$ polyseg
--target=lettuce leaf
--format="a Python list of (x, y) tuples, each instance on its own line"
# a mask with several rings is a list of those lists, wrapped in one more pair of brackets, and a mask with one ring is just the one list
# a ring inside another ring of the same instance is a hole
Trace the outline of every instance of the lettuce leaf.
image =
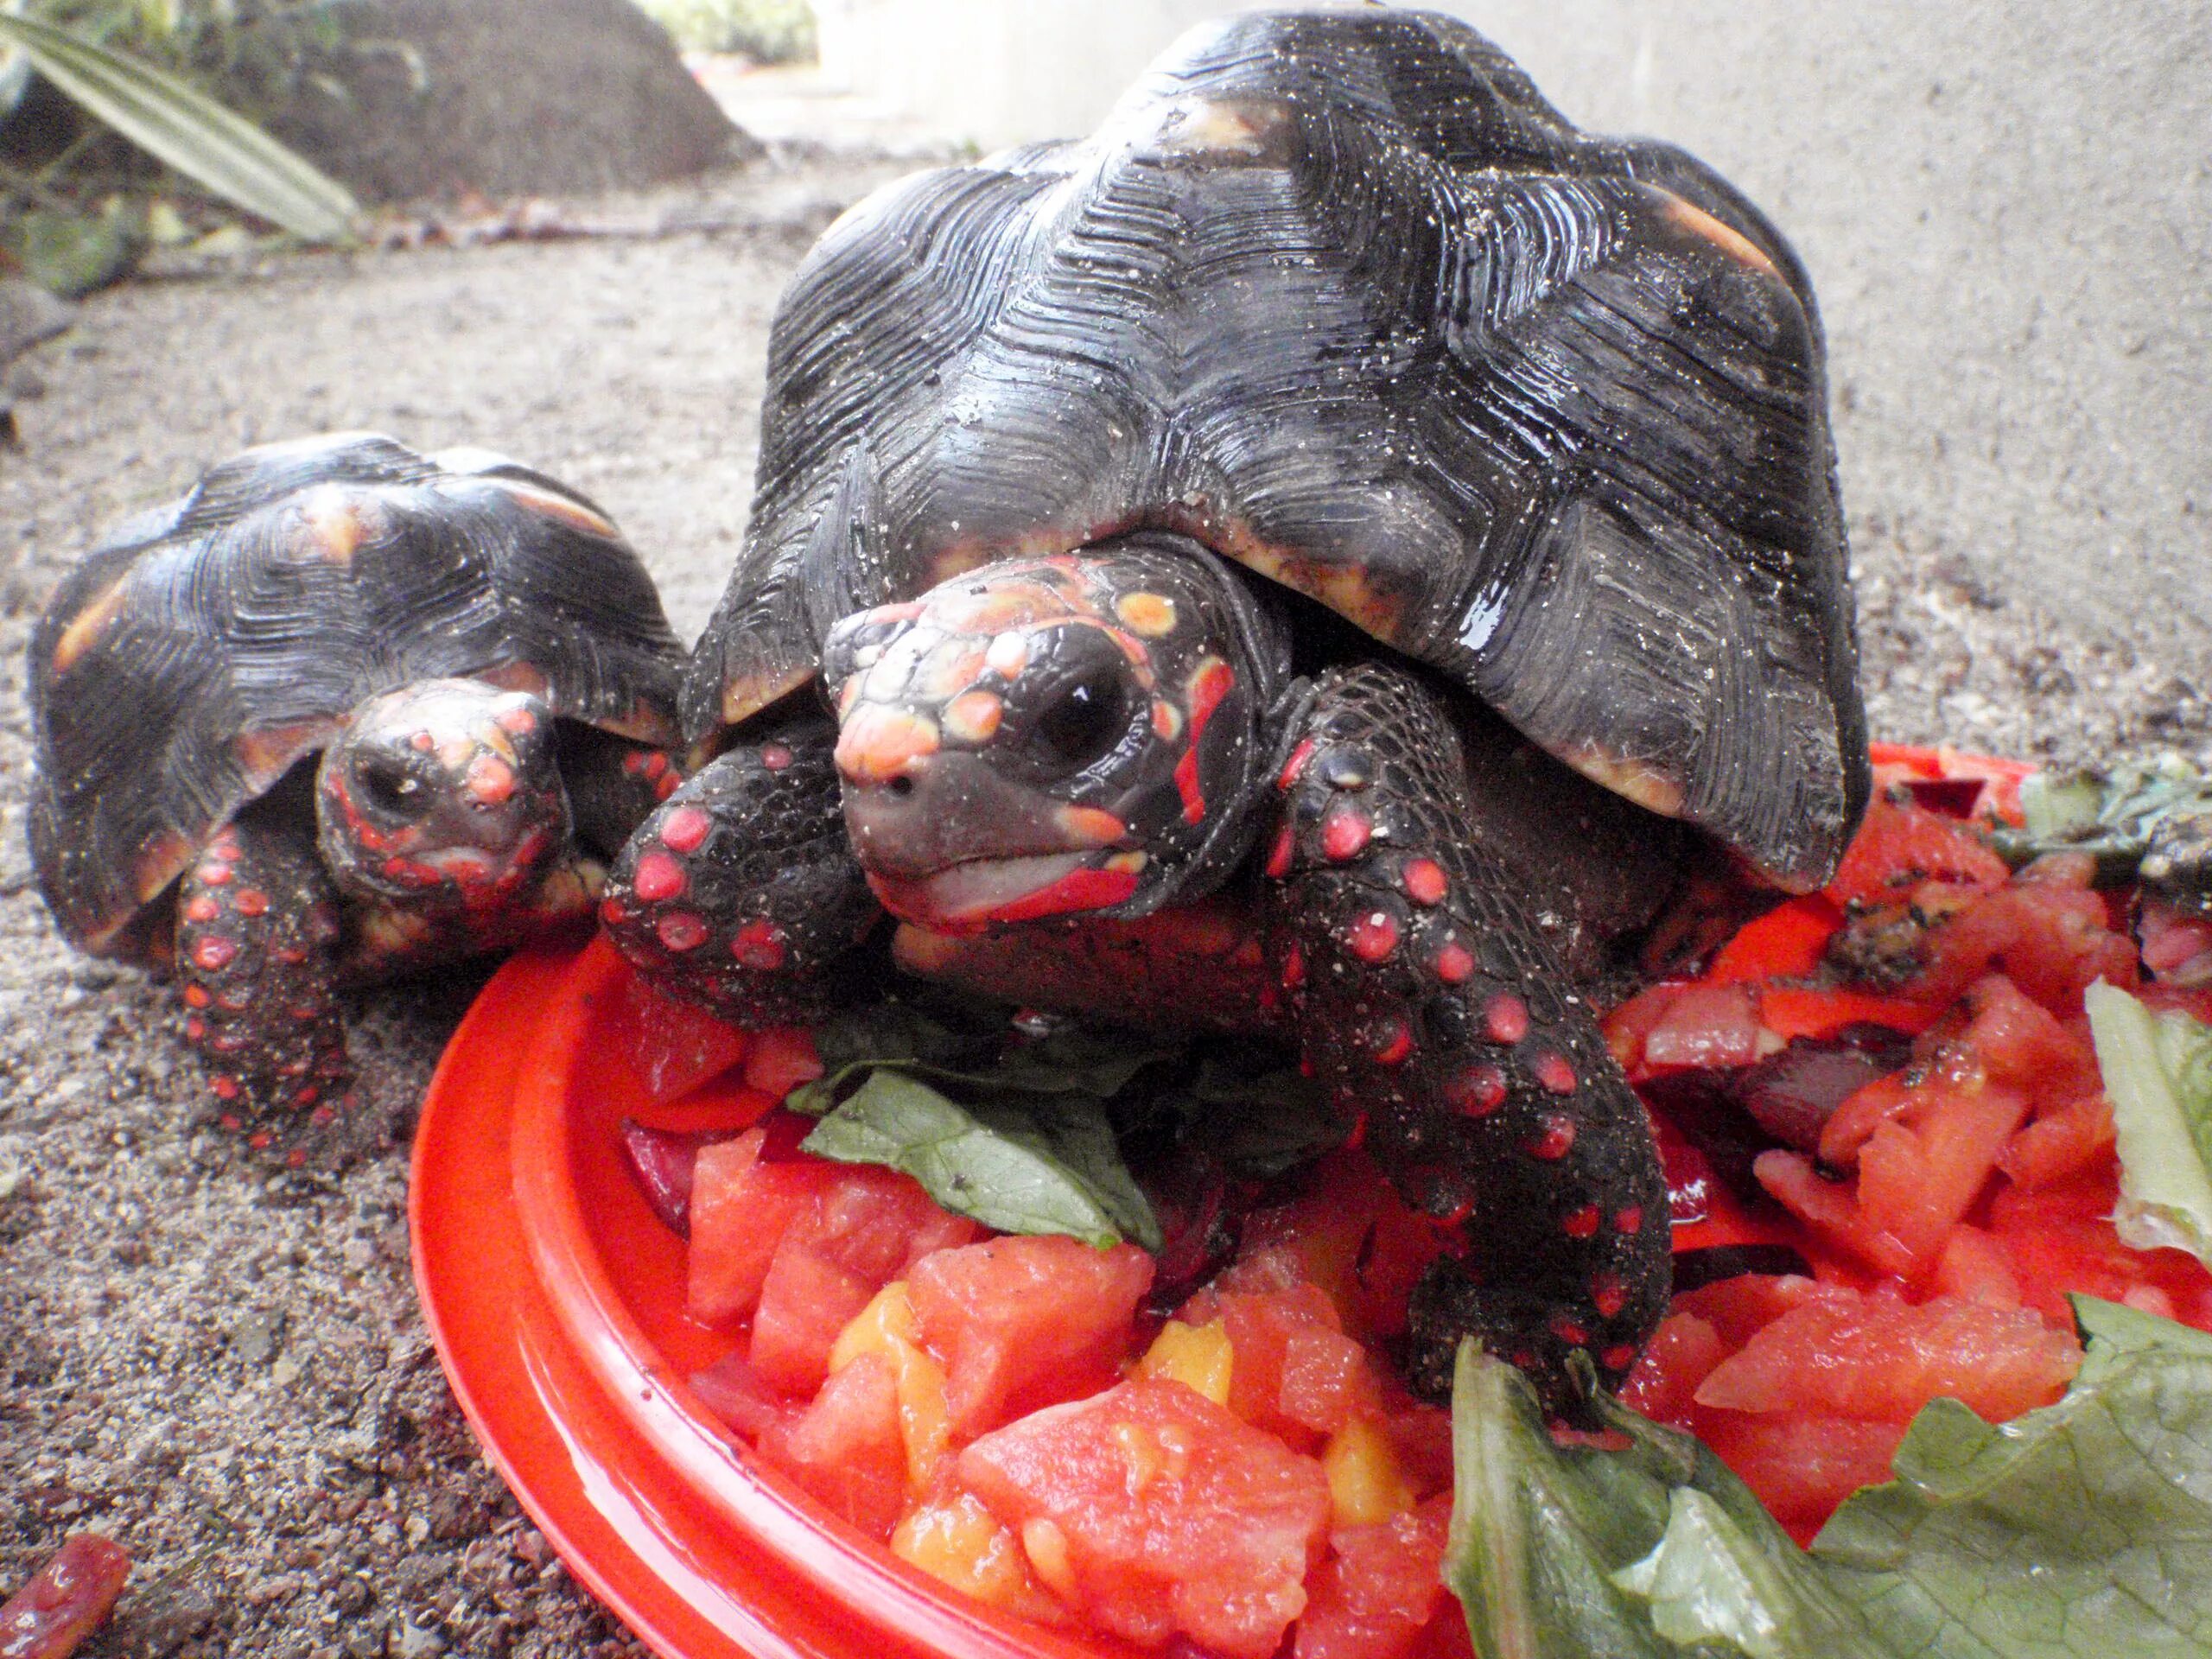
[(2212, 1029), (2181, 1012), (2155, 1014), (2127, 993), (2099, 981), (2084, 995), (2098, 1061), (2113, 1108), (2121, 1169), (2121, 1197), (2113, 1221), (2123, 1241), (2137, 1249), (2174, 1248), (2212, 1264)]
[(1454, 1396), (1455, 1505), (1445, 1577), (1464, 1603), (1477, 1649), (1489, 1659), (1558, 1659), (1594, 1654), (1642, 1659), (1744, 1655), (1750, 1659), (2144, 1659), (2212, 1655), (2212, 1337), (2113, 1305), (2075, 1298), (2089, 1357), (2062, 1402), (1993, 1427), (1954, 1401), (1937, 1400), (1916, 1417), (1895, 1460), (1896, 1480), (1849, 1498), (1807, 1552), (1797, 1548), (1739, 1481), (1695, 1441), (1604, 1400), (1599, 1408), (1624, 1447), (1554, 1444), (1520, 1374), (1470, 1345), (1462, 1350)]
[(1018, 1097), (1008, 1092), (985, 1103), (966, 1107), (900, 1069), (874, 1068), (849, 1099), (831, 1109), (802, 1143), (804, 1150), (842, 1161), (883, 1165), (913, 1176), (940, 1205), (1004, 1233), (1065, 1233), (1101, 1248), (1128, 1238), (1156, 1253), (1162, 1247), (1159, 1225), (1151, 1206), (1122, 1164), (1103, 1103), (1079, 1093)]

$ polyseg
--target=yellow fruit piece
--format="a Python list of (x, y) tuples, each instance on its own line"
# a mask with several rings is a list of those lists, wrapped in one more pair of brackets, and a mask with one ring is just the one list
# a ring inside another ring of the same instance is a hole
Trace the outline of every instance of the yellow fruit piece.
[(1137, 1374), (1147, 1379), (1179, 1381), (1222, 1407), (1228, 1405), (1233, 1373), (1233, 1348), (1223, 1321), (1217, 1319), (1198, 1327), (1175, 1321), (1167, 1322), (1137, 1364)]
[(1323, 1452), (1321, 1460), (1332, 1494), (1334, 1523), (1339, 1527), (1377, 1524), (1414, 1507), (1416, 1495), (1399, 1465), (1395, 1450), (1382, 1424), (1371, 1419), (1355, 1418), (1332, 1437)]
[(831, 1351), (828, 1367), (833, 1374), (866, 1354), (879, 1355), (890, 1365), (897, 1388), (902, 1433), (907, 1455), (910, 1491), (918, 1495), (929, 1488), (948, 1451), (950, 1429), (944, 1372), (938, 1360), (919, 1345), (914, 1313), (905, 1281), (893, 1281), (884, 1287), (840, 1334)]
[(1077, 1602), (1080, 1595), (1065, 1533), (1054, 1521), (1040, 1516), (1024, 1522), (1020, 1535), (1022, 1550), (1039, 1580), (1065, 1601)]
[(1022, 1616), (1057, 1623), (1065, 1618), (1059, 1606), (1034, 1580), (1020, 1542), (973, 1495), (963, 1492), (910, 1511), (893, 1531), (890, 1545), (893, 1554), (957, 1591), (989, 1605)]
[(885, 1286), (841, 1332), (830, 1354), (829, 1369), (833, 1374), (865, 1353), (879, 1353), (890, 1359), (894, 1342), (913, 1346), (917, 1341), (917, 1325), (906, 1281), (894, 1281)]

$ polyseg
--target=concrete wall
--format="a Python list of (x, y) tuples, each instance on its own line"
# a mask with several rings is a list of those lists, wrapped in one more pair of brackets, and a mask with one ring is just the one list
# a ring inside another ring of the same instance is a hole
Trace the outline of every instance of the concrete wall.
[[(1829, 333), (1846, 493), (1860, 547), (1892, 547), (2147, 648), (2171, 663), (2212, 671), (2212, 4), (2204, 0), (1446, 0), (1446, 4), (1517, 56), (1564, 112), (1592, 130), (1648, 133), (1684, 143), (1741, 185), (1792, 238), (1815, 274)], [(825, 71), (904, 108), (943, 134), (984, 146), (1085, 131), (1149, 57), (1189, 23), (1233, 8), (1217, 0), (819, 0)]]

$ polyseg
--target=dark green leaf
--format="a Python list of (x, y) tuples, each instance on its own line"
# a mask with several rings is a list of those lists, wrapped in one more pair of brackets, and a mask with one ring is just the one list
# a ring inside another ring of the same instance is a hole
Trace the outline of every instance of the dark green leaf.
[(969, 1109), (913, 1077), (881, 1067), (871, 1071), (857, 1090), (825, 1116), (802, 1144), (805, 1150), (842, 1161), (880, 1164), (912, 1174), (939, 1204), (1001, 1232), (1064, 1233), (1102, 1247), (1128, 1237), (1156, 1251), (1160, 1231), (1149, 1207), (1122, 1167), (1102, 1106), (1073, 1096), (1020, 1104), (1011, 1096)]
[(1269, 1064), (1275, 1057), (1242, 1045), (1205, 1052), (1195, 1079), (1171, 1102), (1185, 1121), (1185, 1143), (1238, 1173), (1260, 1179), (1270, 1179), (1344, 1142), (1344, 1127), (1325, 1088), (1292, 1065)]

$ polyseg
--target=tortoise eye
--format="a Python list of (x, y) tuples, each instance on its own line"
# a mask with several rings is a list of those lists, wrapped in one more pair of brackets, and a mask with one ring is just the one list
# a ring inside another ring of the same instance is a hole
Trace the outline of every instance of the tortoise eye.
[(360, 766), (358, 776), (362, 795), (367, 805), (389, 816), (405, 818), (421, 815), (430, 804), (430, 795), (406, 766), (388, 760), (369, 760)]
[(1097, 759), (1115, 744), (1126, 725), (1126, 699), (1122, 677), (1114, 664), (1099, 664), (1063, 687), (1050, 705), (1036, 719), (1033, 728), (1037, 743), (1052, 760), (1071, 769)]

